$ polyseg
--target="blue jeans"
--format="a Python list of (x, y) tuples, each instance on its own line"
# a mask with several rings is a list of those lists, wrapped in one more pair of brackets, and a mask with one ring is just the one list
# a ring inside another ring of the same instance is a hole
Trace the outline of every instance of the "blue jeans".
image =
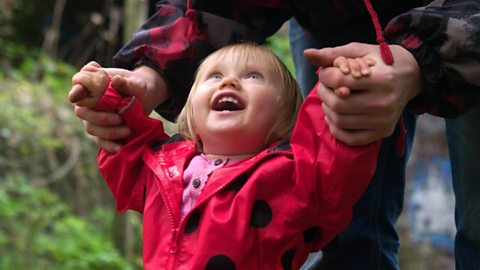
[[(341, 270), (381, 270), (400, 269), (397, 254), (399, 246), (399, 239), (395, 227), (402, 210), (405, 186), (405, 168), (411, 148), (415, 131), (416, 116), (408, 112), (404, 112), (403, 118), (407, 134), (404, 141), (406, 148), (405, 154), (400, 156), (396, 151), (396, 144), (399, 139), (399, 133), (398, 126), (392, 136), (383, 140), (378, 160), (378, 166), (373, 179), (367, 190), (353, 208), (353, 219), (350, 225), (320, 253), (311, 255), (302, 269)], [(453, 174), (454, 188), (456, 199), (456, 221), (458, 230), (455, 244), (456, 270), (475, 269), (480, 269), (480, 228), (477, 224), (480, 219), (480, 156), (480, 104), (473, 111), (455, 120), (447, 120), (447, 135)], [(303, 57), (303, 50), (307, 48), (319, 48), (324, 47), (319, 40), (315, 40), (307, 36), (295, 20), (291, 20), (289, 24), (290, 45), (295, 66), (295, 72), (304, 96), (312, 89), (317, 80), (315, 72), (316, 67), (309, 64)]]
[(446, 120), (446, 128), (451, 166), (452, 170), (453, 187), (456, 200), (455, 209), (455, 220), (457, 231), (455, 238), (455, 264), (457, 270), (469, 270), (480, 269), (480, 200), (479, 196), (480, 192), (480, 104), (459, 118)]

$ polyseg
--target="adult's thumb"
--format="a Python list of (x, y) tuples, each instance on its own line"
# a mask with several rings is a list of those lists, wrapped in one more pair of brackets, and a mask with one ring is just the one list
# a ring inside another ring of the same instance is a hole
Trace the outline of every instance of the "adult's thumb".
[(129, 96), (136, 96), (137, 98), (143, 96), (144, 94), (143, 88), (139, 85), (128, 78), (126, 78), (120, 75), (114, 75), (111, 80), (112, 80), (112, 86), (119, 92), (124, 95)]
[(317, 67), (325, 67), (333, 65), (333, 59), (331, 60), (324, 52), (325, 49), (316, 49), (310, 48), (303, 51), (304, 55), (304, 56), (307, 61), (311, 64)]
[(118, 75), (114, 75), (111, 79), (111, 84), (116, 90), (122, 94), (127, 95), (131, 95), (129, 92), (126, 79), (122, 76)]
[(332, 66), (335, 59), (341, 56), (348, 58), (359, 58), (363, 57), (369, 53), (371, 49), (371, 45), (359, 43), (349, 43), (349, 44), (341, 46), (318, 49), (309, 48), (304, 51), (304, 57), (312, 64), (318, 67), (325, 67)]

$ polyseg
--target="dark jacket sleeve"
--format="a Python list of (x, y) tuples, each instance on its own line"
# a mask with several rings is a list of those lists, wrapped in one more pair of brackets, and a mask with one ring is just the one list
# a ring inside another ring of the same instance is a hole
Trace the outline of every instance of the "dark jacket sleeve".
[(261, 43), (269, 36), (275, 33), (279, 28), (290, 16), (290, 11), (279, 3), (271, 5), (261, 3), (237, 6), (237, 1), (196, 1), (191, 8), (186, 7), (187, 1), (164, 1), (157, 1), (157, 11), (133, 36), (131, 40), (114, 56), (113, 62), (114, 66), (128, 69), (132, 69), (139, 65), (147, 65), (157, 70), (167, 82), (170, 99), (155, 110), (171, 121), (177, 115), (183, 106), (193, 81), (195, 71), (203, 58), (216, 49), (234, 42), (245, 40)]
[(420, 67), (424, 81), (424, 91), (409, 104), (414, 110), (421, 113), (426, 112), (436, 115), (447, 117), (456, 117), (480, 101), (480, 1), (460, 1), (446, 0), (444, 1), (435, 1), (425, 7), (414, 9), (393, 19), (385, 29), (386, 38), (390, 43), (402, 45), (414, 55)]

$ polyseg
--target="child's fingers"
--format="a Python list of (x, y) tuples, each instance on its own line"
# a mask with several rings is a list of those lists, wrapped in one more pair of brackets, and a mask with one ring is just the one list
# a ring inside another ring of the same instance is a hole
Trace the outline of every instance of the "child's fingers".
[(356, 58), (355, 60), (359, 66), (360, 77), (365, 76), (363, 77), (369, 76), (371, 72), (370, 69), (370, 65), (368, 61), (364, 59), (360, 58)]
[(86, 71), (95, 72), (98, 68), (102, 68), (101, 67), (98, 63), (94, 61), (91, 61), (85, 65), (81, 68), (81, 71)]
[(350, 73), (350, 71), (347, 59), (345, 57), (341, 56), (334, 60), (333, 65), (338, 68), (342, 73), (346, 75)]
[(358, 60), (362, 67), (361, 74), (362, 72), (362, 76), (366, 77), (370, 75), (371, 74), (371, 70), (370, 67), (375, 65), (376, 63), (377, 62), (373, 59), (369, 57), (364, 57), (360, 58), (357, 58), (357, 62)]
[(71, 89), (68, 95), (68, 99), (71, 103), (75, 103), (81, 100), (82, 99), (87, 97), (89, 93), (88, 92), (81, 84), (74, 84)]
[(338, 96), (339, 97), (345, 97), (349, 96), (351, 92), (349, 88), (344, 86), (334, 89), (334, 94)]
[(362, 66), (360, 62), (355, 59), (350, 58), (346, 61), (348, 61), (349, 68), (351, 72), (352, 77), (357, 78), (355, 79), (361, 78), (362, 74)]
[(75, 74), (72, 78), (72, 85), (81, 84), (88, 93), (88, 95), (92, 95), (92, 94), (97, 96), (103, 93), (108, 84), (110, 79), (106, 73), (101, 69), (96, 68), (94, 71), (90, 71), (84, 70)]
[(372, 58), (366, 56), (364, 57), (360, 58), (364, 60), (362, 61), (365, 61), (368, 65), (369, 66), (374, 66), (376, 63), (376, 61)]

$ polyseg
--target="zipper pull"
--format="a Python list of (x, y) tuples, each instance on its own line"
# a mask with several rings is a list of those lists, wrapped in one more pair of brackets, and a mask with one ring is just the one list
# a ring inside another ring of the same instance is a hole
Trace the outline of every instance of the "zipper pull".
[(171, 254), (175, 254), (177, 251), (177, 245), (178, 231), (180, 230), (176, 229), (173, 229), (172, 235), (169, 246), (169, 251)]

